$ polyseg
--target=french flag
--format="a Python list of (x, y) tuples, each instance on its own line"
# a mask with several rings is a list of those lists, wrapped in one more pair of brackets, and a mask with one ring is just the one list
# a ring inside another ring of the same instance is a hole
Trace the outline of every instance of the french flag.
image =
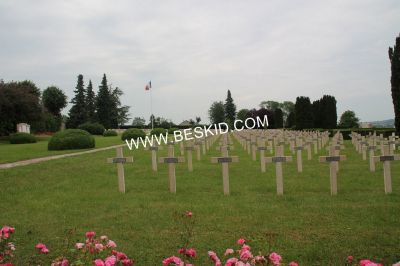
[(148, 84), (146, 84), (145, 89), (147, 91), (151, 89), (151, 82), (150, 80)]

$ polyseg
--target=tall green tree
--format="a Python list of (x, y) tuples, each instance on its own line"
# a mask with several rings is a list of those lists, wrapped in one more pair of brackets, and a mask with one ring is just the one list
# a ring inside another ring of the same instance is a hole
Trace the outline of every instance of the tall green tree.
[(209, 116), (210, 122), (214, 124), (220, 123), (225, 121), (225, 110), (224, 105), (222, 101), (216, 101), (214, 102), (213, 102), (208, 112)]
[(146, 120), (142, 117), (134, 117), (132, 122), (132, 126), (138, 127), (139, 128), (143, 128), (145, 125), (146, 124)]
[(237, 113), (237, 119), (239, 119), (243, 121), (244, 121), (248, 118), (251, 117), (250, 110), (246, 109), (240, 109)]
[(337, 111), (336, 102), (337, 104), (335, 97), (330, 95), (325, 95), (320, 99), (321, 105), (320, 113), (322, 114), (321, 128), (328, 129), (336, 128), (337, 126)]
[(274, 128), (283, 128), (283, 113), (281, 109), (279, 108), (277, 108), (273, 111), (274, 115)]
[(227, 97), (224, 105), (225, 117), (225, 122), (231, 127), (229, 128), (233, 128), (233, 124), (236, 117), (236, 106), (234, 103), (230, 90), (228, 90), (227, 95)]
[(32, 81), (12, 82), (6, 83), (0, 80), (0, 135), (6, 135), (16, 131), (16, 124), (23, 122), (28, 123), (32, 125), (32, 130), (35, 130), (35, 123), (39, 122), (41, 118), (40, 91)]
[(312, 105), (310, 101), (309, 97), (308, 97), (301, 96), (296, 98), (295, 109), (295, 120), (296, 128), (298, 129), (302, 129), (313, 128), (314, 123), (313, 122), (313, 116)]
[(113, 99), (109, 89), (107, 79), (105, 74), (104, 73), (102, 80), (96, 99), (96, 105), (97, 121), (101, 124), (107, 129), (109, 129), (115, 127), (117, 122), (116, 121)]
[(89, 83), (86, 90), (86, 105), (87, 117), (88, 121), (92, 122), (96, 122), (97, 121), (96, 112), (96, 96), (94, 91), (93, 88), (91, 80), (89, 80)]
[(291, 127), (295, 126), (295, 114), (293, 110), (292, 112), (290, 112), (285, 122), (285, 127), (288, 128), (293, 128)]
[(359, 119), (356, 115), (354, 111), (348, 110), (342, 114), (340, 118), (339, 127), (344, 128), (358, 128), (359, 126)]
[(125, 124), (125, 123), (129, 121), (130, 117), (129, 111), (130, 107), (131, 106), (123, 105), (122, 106), (120, 98), (123, 94), (123, 91), (117, 87), (113, 90), (110, 85), (110, 89), (111, 94), (112, 104), (110, 107), (112, 111), (112, 117), (111, 121), (113, 127), (118, 127)]
[(43, 91), (42, 97), (42, 101), (45, 108), (53, 115), (61, 118), (61, 110), (66, 107), (67, 103), (67, 97), (63, 91), (57, 87), (55, 86), (50, 86)]
[(67, 121), (66, 126), (69, 128), (76, 128), (81, 124), (85, 123), (87, 120), (86, 106), (85, 95), (85, 90), (84, 86), (83, 75), (79, 73), (76, 87), (74, 91), (75, 95), (71, 102), (73, 104), (69, 112), (69, 118)]
[(389, 52), (388, 50), (389, 57), (391, 64), (391, 90), (393, 105), (394, 105), (395, 123), (396, 132), (399, 134), (400, 132), (400, 33), (399, 35), (396, 39), (394, 47), (389, 47)]
[(323, 113), (321, 111), (321, 100), (317, 100), (312, 103), (312, 107), (314, 123), (314, 127), (317, 128), (322, 128)]

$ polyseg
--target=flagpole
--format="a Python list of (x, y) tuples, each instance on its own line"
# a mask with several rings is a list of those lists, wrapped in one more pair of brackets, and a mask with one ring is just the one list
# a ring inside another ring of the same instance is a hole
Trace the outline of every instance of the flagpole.
[(152, 106), (152, 89), (150, 86), (150, 98), (151, 114), (151, 127), (153, 131), (154, 125), (153, 126), (154, 118)]

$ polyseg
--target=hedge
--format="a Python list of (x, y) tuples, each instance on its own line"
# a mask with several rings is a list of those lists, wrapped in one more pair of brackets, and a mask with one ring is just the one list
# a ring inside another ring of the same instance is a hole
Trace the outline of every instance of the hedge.
[(48, 150), (61, 150), (74, 149), (78, 149), (95, 148), (95, 141), (94, 137), (84, 130), (78, 129), (66, 129), (68, 130), (60, 131), (53, 135), (48, 144)]
[(103, 125), (99, 123), (95, 123), (87, 122), (78, 126), (78, 129), (84, 130), (88, 132), (93, 135), (103, 135), (105, 129)]
[(155, 129), (151, 130), (150, 135), (162, 135), (160, 134), (164, 135), (168, 133), (168, 130), (163, 128), (153, 128)]
[(21, 133), (16, 133), (11, 135), (9, 140), (11, 144), (19, 144), (32, 143), (36, 143), (37, 141), (34, 135), (28, 133), (24, 133), (20, 132)]
[(140, 137), (143, 138), (145, 138), (146, 134), (145, 133), (142, 129), (134, 128), (130, 128), (132, 129), (126, 129), (128, 130), (124, 131), (121, 137), (121, 138), (123, 141), (132, 139), (136, 139)]
[(105, 132), (104, 130), (103, 136), (106, 137), (112, 136), (116, 136), (119, 134), (114, 130), (106, 130)]

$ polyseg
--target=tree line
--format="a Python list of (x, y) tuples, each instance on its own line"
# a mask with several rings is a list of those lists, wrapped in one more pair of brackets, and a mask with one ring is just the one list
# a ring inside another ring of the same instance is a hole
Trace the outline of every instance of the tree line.
[(83, 75), (79, 74), (76, 87), (74, 91), (75, 95), (71, 102), (73, 104), (70, 110), (66, 123), (66, 128), (75, 128), (84, 123), (89, 122), (102, 124), (106, 129), (117, 128), (129, 121), (129, 106), (123, 105), (121, 103), (120, 98), (123, 94), (122, 90), (117, 87), (115, 88), (108, 84), (106, 74), (104, 74), (97, 94), (94, 92), (92, 83), (90, 79), (86, 90), (84, 84)]
[(31, 125), (31, 130), (35, 132), (55, 132), (60, 130), (61, 124), (65, 121), (68, 128), (76, 128), (81, 124), (88, 122), (97, 122), (108, 128), (116, 128), (125, 123), (129, 120), (129, 106), (122, 105), (120, 99), (123, 93), (118, 87), (114, 88), (108, 85), (105, 73), (96, 96), (91, 80), (86, 89), (84, 88), (83, 75), (78, 75), (77, 85), (74, 91), (75, 95), (71, 101), (72, 105), (68, 116), (62, 116), (61, 112), (68, 104), (66, 93), (56, 86), (49, 86), (43, 92), (38, 88), (34, 82), (26, 80), (6, 82), (0, 79), (0, 135), (7, 135), (16, 131), (16, 125), (19, 123), (27, 123)]
[(230, 90), (228, 90), (225, 102), (219, 101), (214, 101), (208, 111), (211, 124), (225, 122), (232, 128), (232, 124), (235, 119), (243, 120), (250, 118), (263, 117), (267, 115), (269, 123), (268, 128), (275, 129), (275, 128), (306, 129), (318, 128), (331, 129), (339, 127), (346, 128), (355, 128), (359, 126), (359, 120), (353, 111), (347, 111), (343, 113), (338, 124), (337, 121), (337, 110), (335, 97), (330, 95), (325, 95), (319, 99), (311, 102), (309, 97), (301, 96), (297, 97), (295, 103), (288, 101), (281, 102), (273, 101), (261, 101), (259, 108), (245, 109), (241, 109), (237, 112)]

